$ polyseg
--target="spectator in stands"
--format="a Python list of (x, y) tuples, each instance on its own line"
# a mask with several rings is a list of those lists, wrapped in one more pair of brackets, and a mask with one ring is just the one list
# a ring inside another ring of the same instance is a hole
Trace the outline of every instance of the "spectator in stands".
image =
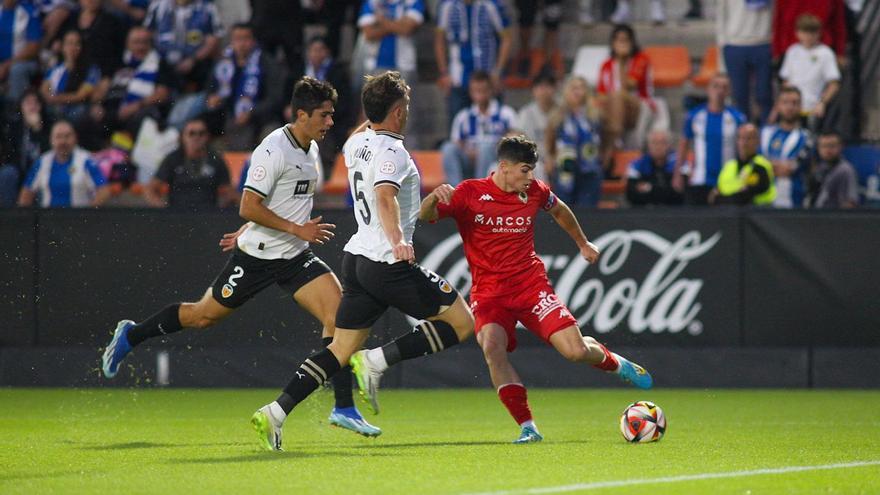
[[(562, 16), (562, 0), (517, 0), (516, 4), (519, 16), (519, 52), (515, 60), (517, 73), (521, 77), (530, 77), (542, 70), (552, 70), (557, 77), (562, 77), (565, 69), (559, 49), (559, 28)], [(543, 44), (542, 42), (544, 67), (532, 67), (530, 52), (532, 31), (539, 13), (543, 21)]]
[(801, 176), (807, 171), (811, 153), (811, 138), (809, 132), (801, 127), (801, 94), (797, 88), (789, 86), (781, 89), (779, 94), (774, 112), (778, 115), (778, 122), (764, 127), (761, 131), (761, 154), (771, 161), (776, 179), (777, 196), (773, 206), (779, 208), (789, 208), (802, 206), (804, 196), (804, 184)]
[(324, 31), (327, 35), (326, 40), (332, 56), (338, 60), (341, 56), (341, 43), (345, 24), (350, 16), (354, 21), (351, 26), (357, 31), (357, 19), (361, 6), (361, 0), (301, 0), (309, 23), (318, 24), (324, 27)]
[(623, 132), (636, 128), (641, 112), (654, 112), (652, 69), (650, 61), (637, 44), (633, 28), (628, 25), (617, 25), (612, 30), (610, 41), (611, 56), (601, 66), (597, 88), (597, 103), (601, 110), (603, 135), (602, 163), (606, 171), (610, 172), (613, 162), (613, 155), (622, 145)]
[(710, 194), (709, 199), (710, 204), (722, 204), (768, 206), (774, 201), (776, 194), (772, 164), (764, 157), (759, 154), (759, 131), (755, 125), (747, 123), (738, 128), (736, 141), (737, 157), (726, 162), (723, 167), (718, 177), (717, 186)]
[(0, 7), (0, 71), (0, 83), (6, 83), (5, 95), (8, 101), (17, 102), (29, 86), (31, 78), (38, 73), (39, 69), (38, 57), (43, 34), (38, 11), (31, 3), (25, 1), (11, 0), (2, 0)]
[(701, 0), (689, 0), (689, 8), (683, 17), (686, 19), (699, 19), (703, 17), (703, 13), (702, 4)]
[(83, 48), (81, 34), (76, 30), (72, 30), (65, 33), (62, 40), (62, 48), (63, 60), (47, 72), (41, 85), (40, 92), (51, 115), (56, 118), (69, 120), (76, 123), (87, 115), (88, 103), (91, 96), (100, 81), (100, 70), (96, 65), (92, 65), (86, 58)]
[(822, 34), (821, 41), (824, 45), (831, 47), (839, 59), (840, 65), (845, 65), (845, 53), (847, 38), (846, 32), (845, 9), (844, 0), (775, 0), (772, 34), (772, 51), (774, 60), (780, 60), (790, 46), (798, 41), (796, 33), (798, 18), (803, 14), (811, 14), (820, 20)]
[(647, 151), (638, 159), (630, 163), (628, 170), (627, 198), (631, 204), (636, 206), (653, 205), (679, 205), (683, 203), (683, 196), (671, 186), (676, 160), (669, 132), (665, 130), (654, 130), (648, 135), (647, 144)]
[(471, 104), (469, 97), (469, 79), (474, 71), (480, 70), (490, 74), (495, 91), (500, 91), (502, 87), (500, 76), (509, 59), (512, 41), (510, 23), (500, 0), (442, 0), (438, 6), (437, 25), (434, 41), (434, 49), (440, 75), (437, 83), (448, 97), (447, 106), (448, 115), (451, 121), (460, 110), (465, 109)]
[(135, 136), (144, 117), (151, 116), (159, 120), (169, 100), (174, 81), (172, 70), (161, 58), (158, 52), (152, 48), (152, 34), (144, 27), (135, 26), (129, 31), (126, 43), (126, 50), (123, 56), (123, 64), (110, 79), (104, 79), (93, 96), (93, 104), (90, 113), (92, 119), (103, 127), (124, 128)]
[(466, 178), (477, 177), (486, 177), (496, 161), (496, 148), (498, 141), (512, 130), (516, 124), (516, 113), (512, 108), (499, 102), (494, 96), (493, 80), (488, 73), (479, 70), (470, 75), (469, 86), (470, 98), (474, 103), (468, 108), (462, 109), (455, 117), (451, 129), (450, 140), (444, 143), (441, 149), (445, 174), (448, 183), (454, 186)]
[(742, 0), (720, 0), (717, 5), (716, 15), (717, 43), (722, 51), (724, 64), (730, 77), (734, 102), (741, 113), (747, 116), (752, 115), (752, 105), (750, 95), (750, 87), (754, 84), (756, 101), (760, 109), (758, 116), (761, 122), (766, 121), (772, 105), (772, 79), (771, 30), (773, 10), (769, 0), (762, 0), (749, 2)]
[[(631, 0), (617, 0), (617, 6), (610, 19), (612, 23), (619, 24), (632, 22), (632, 13)], [(663, 24), (666, 20), (665, 5), (665, 0), (650, 0), (650, 17), (652, 22), (657, 25)]]
[(67, 121), (58, 121), (51, 128), (51, 150), (43, 154), (31, 167), (26, 178), (18, 200), (19, 206), (32, 206), (37, 199), (42, 208), (58, 207), (79, 207), (100, 206), (109, 198), (110, 194), (105, 179), (87, 151), (77, 146), (77, 136), (72, 124)]
[(565, 83), (561, 105), (550, 118), (545, 134), (545, 143), (547, 155), (544, 161), (547, 176), (551, 178), (554, 192), (566, 203), (593, 207), (597, 206), (600, 198), (603, 173), (599, 158), (599, 136), (594, 127), (595, 116), (591, 115), (592, 104), (588, 85), (585, 79), (573, 75)]
[(83, 51), (85, 59), (97, 65), (104, 77), (111, 77), (120, 66), (125, 45), (126, 27), (118, 17), (103, 8), (101, 0), (79, 0), (80, 8), (78, 14), (69, 17), (60, 30), (62, 34), (72, 30), (78, 30), (82, 36)]
[(141, 24), (146, 16), (147, 10), (151, 0), (110, 0), (110, 5), (117, 11), (124, 15), (130, 24)]
[(826, 131), (818, 136), (818, 159), (811, 172), (809, 180), (809, 193), (808, 202), (811, 207), (818, 208), (855, 208), (859, 204), (857, 174), (854, 167), (842, 156), (842, 137), (835, 131)]
[(363, 36), (363, 69), (365, 74), (374, 74), (388, 70), (400, 71), (405, 80), (416, 81), (416, 51), (414, 39), (415, 32), (424, 21), (425, 7), (422, 0), (365, 0), (362, 4), (357, 24)]
[(839, 90), (841, 76), (834, 53), (830, 48), (820, 42), (821, 23), (816, 16), (805, 14), (797, 18), (797, 35), (799, 42), (791, 45), (785, 53), (785, 58), (779, 74), (785, 84), (797, 87), (801, 92), (803, 100), (803, 111), (810, 116), (811, 127), (817, 126), (819, 121), (824, 117), (827, 106)]
[(31, 3), (38, 9), (42, 19), (42, 26), (44, 34), (42, 40), (45, 45), (54, 40), (59, 33), (62, 25), (71, 17), (71, 13), (76, 9), (76, 2), (73, 0), (32, 0)]
[[(544, 137), (550, 116), (556, 108), (556, 80), (550, 72), (542, 71), (533, 82), (532, 87), (533, 101), (521, 108), (518, 114), (516, 128), (537, 144), (539, 160), (543, 161), (546, 156), (546, 145)], [(547, 181), (546, 170), (539, 164), (534, 171), (535, 177), (543, 181)]]
[(6, 144), (0, 139), (0, 208), (10, 208), (15, 206), (22, 177), (20, 168), (15, 164), (7, 161), (9, 155), (4, 153), (2, 147)]
[(283, 51), (289, 73), (297, 76), (303, 73), (303, 57), (302, 48), (304, 32), (303, 10), (301, 1), (281, 0), (251, 0), (252, 14), (250, 22), (254, 28), (254, 32), (260, 45), (267, 55), (274, 57), (279, 46)]
[[(675, 174), (673, 178), (673, 187), (680, 192), (684, 192), (686, 203), (692, 205), (706, 205), (709, 192), (716, 186), (719, 173), (724, 163), (735, 157), (737, 128), (747, 121), (745, 116), (733, 107), (725, 104), (730, 90), (730, 81), (726, 75), (716, 74), (710, 81), (708, 87), (708, 102), (690, 111), (685, 120), (682, 139), (679, 144)], [(692, 150), (694, 159), (687, 166), (684, 165)]]
[(215, 4), (207, 0), (156, 0), (150, 4), (144, 23), (154, 34), (157, 50), (165, 62), (174, 69), (177, 81), (175, 86), (178, 92), (171, 113), (168, 118), (169, 125), (181, 128), (185, 122), (204, 111), (206, 96), (203, 91), (213, 66), (213, 60), (218, 51), (224, 33)]
[(19, 183), (25, 176), (33, 163), (37, 161), (43, 153), (50, 149), (50, 137), (51, 121), (44, 109), (43, 104), (37, 91), (30, 89), (24, 93), (19, 103), (18, 112), (13, 112), (4, 123), (3, 133), (4, 141), (3, 150), (7, 153), (2, 161), (16, 166), (19, 172)]
[(214, 69), (212, 79), (208, 88), (207, 109), (221, 115), (228, 148), (232, 150), (250, 150), (256, 145), (255, 140), (262, 127), (273, 123), (277, 110), (283, 106), (283, 84), (278, 84), (286, 79), (274, 62), (262, 52), (256, 41), (252, 27), (248, 24), (243, 23), (234, 25), (231, 30), (230, 45), (224, 52), (223, 56)]
[(206, 122), (200, 118), (193, 118), (185, 124), (181, 137), (181, 147), (164, 158), (157, 172), (148, 185), (146, 191), (148, 200), (155, 206), (169, 206), (174, 209), (189, 211), (200, 211), (229, 206), (235, 203), (236, 195), (230, 183), (230, 176), (225, 162), (222, 157), (208, 146), (209, 132)]

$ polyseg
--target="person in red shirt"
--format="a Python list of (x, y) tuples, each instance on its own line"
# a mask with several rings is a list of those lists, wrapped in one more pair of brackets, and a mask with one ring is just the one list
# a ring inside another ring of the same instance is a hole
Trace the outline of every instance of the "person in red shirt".
[(529, 408), (526, 389), (507, 356), (517, 345), (515, 330), (518, 321), (557, 350), (569, 361), (590, 364), (602, 370), (619, 374), (623, 380), (645, 390), (653, 385), (651, 375), (643, 368), (610, 351), (593, 338), (582, 335), (575, 318), (556, 294), (548, 279), (545, 267), (534, 249), (534, 220), (539, 210), (547, 211), (577, 245), (581, 256), (592, 264), (599, 258), (599, 249), (587, 239), (573, 213), (565, 203), (557, 198), (546, 184), (533, 177), (537, 159), (536, 144), (521, 135), (502, 138), (497, 148), (499, 162), (495, 171), (487, 178), (466, 180), (454, 188), (447, 184), (439, 186), (422, 201), (419, 216), (421, 220), (432, 222), (449, 216), (456, 221), (473, 280), (470, 303), (475, 319), (475, 331), (500, 399), (521, 428), (521, 436), (513, 443), (528, 443), (542, 440)]
[(781, 59), (790, 45), (798, 42), (796, 34), (796, 19), (803, 14), (810, 14), (819, 18), (822, 23), (822, 35), (821, 42), (834, 50), (840, 65), (845, 65), (847, 35), (846, 28), (846, 12), (844, 0), (778, 0), (775, 5), (772, 34), (772, 55), (775, 61)]

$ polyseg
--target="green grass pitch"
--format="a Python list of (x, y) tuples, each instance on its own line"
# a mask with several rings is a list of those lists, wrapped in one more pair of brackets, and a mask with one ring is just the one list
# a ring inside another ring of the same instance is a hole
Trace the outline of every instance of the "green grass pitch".
[[(416, 494), (638, 493), (679, 494), (880, 493), (880, 391), (609, 390), (529, 390), (532, 409), (546, 441), (529, 445), (510, 445), (519, 431), (491, 390), (382, 391), (382, 415), (367, 418), (385, 430), (381, 438), (369, 439), (327, 426), (332, 394), (323, 391), (300, 406), (285, 425), (284, 453), (261, 452), (248, 422), (253, 410), (275, 397), (275, 390), (220, 390), (0, 389), (0, 493), (93, 493), (116, 494), (157, 493)], [(653, 400), (665, 410), (669, 423), (667, 435), (657, 444), (626, 444), (618, 430), (619, 415), (627, 404), (638, 399)]]

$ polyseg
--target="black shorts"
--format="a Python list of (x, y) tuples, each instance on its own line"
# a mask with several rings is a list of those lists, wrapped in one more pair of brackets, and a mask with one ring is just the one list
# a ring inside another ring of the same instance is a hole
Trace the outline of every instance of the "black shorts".
[[(541, 13), (544, 27), (549, 30), (558, 30), (562, 16), (562, 9), (561, 0), (543, 0), (543, 9)], [(516, 0), (516, 4), (519, 15), (519, 23), (521, 27), (529, 28), (534, 26), (538, 11), (538, 0)]]
[(225, 267), (212, 284), (212, 294), (216, 301), (229, 308), (236, 308), (273, 283), (277, 283), (281, 288), (293, 294), (309, 282), (326, 273), (331, 273), (331, 269), (308, 248), (292, 259), (262, 259), (251, 256), (236, 248)]
[(348, 329), (361, 329), (370, 328), (389, 307), (393, 307), (410, 316), (419, 319), (425, 319), (439, 314), (443, 306), (451, 306), (458, 296), (457, 291), (444, 279), (432, 271), (415, 264), (404, 262), (390, 264), (373, 261), (363, 256), (345, 253), (342, 264), (342, 277), (343, 294), (336, 317), (336, 327)]

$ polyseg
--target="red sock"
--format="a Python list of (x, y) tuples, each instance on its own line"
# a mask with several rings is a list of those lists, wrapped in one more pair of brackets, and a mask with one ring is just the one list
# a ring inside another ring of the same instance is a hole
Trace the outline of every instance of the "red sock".
[(605, 346), (600, 343), (598, 343), (603, 352), (605, 356), (603, 360), (600, 363), (592, 365), (597, 368), (605, 371), (614, 372), (618, 369), (619, 365), (618, 361), (615, 357)]
[(505, 406), (517, 424), (521, 424), (532, 419), (532, 414), (528, 404), (526, 388), (522, 384), (516, 383), (511, 383), (500, 386), (498, 390), (498, 394), (501, 401)]

